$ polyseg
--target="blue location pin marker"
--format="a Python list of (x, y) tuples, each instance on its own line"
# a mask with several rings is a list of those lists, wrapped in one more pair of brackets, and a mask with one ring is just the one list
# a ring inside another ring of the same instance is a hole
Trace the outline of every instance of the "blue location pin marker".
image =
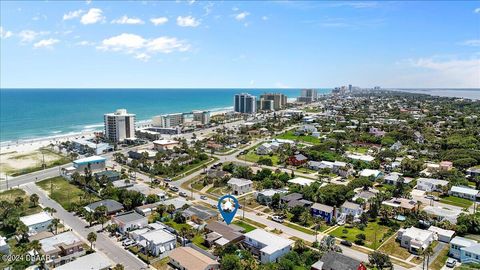
[(239, 204), (237, 199), (233, 196), (229, 194), (225, 195), (219, 199), (218, 204), (218, 209), (226, 223), (229, 224), (231, 223), (239, 207)]

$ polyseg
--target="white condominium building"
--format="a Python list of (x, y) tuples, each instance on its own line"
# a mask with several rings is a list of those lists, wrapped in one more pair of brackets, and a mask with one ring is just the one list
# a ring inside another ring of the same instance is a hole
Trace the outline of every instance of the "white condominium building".
[(126, 109), (119, 109), (113, 113), (104, 114), (104, 118), (105, 134), (106, 138), (111, 140), (115, 142), (120, 142), (126, 139), (135, 138), (135, 114), (129, 114)]

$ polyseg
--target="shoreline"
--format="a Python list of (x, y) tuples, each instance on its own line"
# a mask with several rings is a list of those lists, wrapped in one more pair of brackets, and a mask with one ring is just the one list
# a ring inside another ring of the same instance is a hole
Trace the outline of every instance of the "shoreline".
[[(12, 140), (0, 142), (0, 154), (7, 154), (15, 152), (18, 153), (22, 153), (35, 151), (41, 148), (49, 145), (82, 138), (93, 138), (95, 132), (103, 130), (103, 124), (101, 125), (102, 129), (98, 124), (87, 125), (90, 126), (94, 126), (99, 128), (91, 128), (77, 132), (71, 132), (63, 134), (59, 134), (50, 136), (27, 139), (21, 139), (13, 141)], [(232, 111), (232, 109), (227, 109), (228, 107), (222, 108), (215, 108), (211, 111), (211, 116), (223, 114), (227, 113)], [(139, 120), (137, 123), (137, 127), (141, 127), (147, 125), (151, 122), (151, 118), (147, 120)]]

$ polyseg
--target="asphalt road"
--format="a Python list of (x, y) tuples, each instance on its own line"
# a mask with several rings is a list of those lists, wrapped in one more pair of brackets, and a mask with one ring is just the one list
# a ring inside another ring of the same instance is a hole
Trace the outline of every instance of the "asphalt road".
[[(29, 194), (36, 193), (39, 197), (40, 204), (44, 207), (50, 207), (56, 209), (55, 217), (60, 219), (64, 224), (73, 229), (76, 233), (82, 237), (84, 241), (88, 244), (87, 237), (88, 233), (96, 230), (96, 227), (88, 228), (86, 227), (88, 224), (76, 216), (62, 208), (58, 203), (50, 199), (44, 191), (39, 188), (33, 183), (29, 183), (21, 187)], [(103, 253), (112, 261), (114, 266), (118, 263), (122, 264), (127, 269), (148, 269), (147, 263), (146, 264), (131, 253), (124, 249), (111, 239), (101, 233), (97, 233), (97, 240), (95, 243), (95, 249)]]

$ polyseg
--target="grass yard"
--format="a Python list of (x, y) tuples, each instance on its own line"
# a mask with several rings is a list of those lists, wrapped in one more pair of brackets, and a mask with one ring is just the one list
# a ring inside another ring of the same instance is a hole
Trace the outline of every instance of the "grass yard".
[[(350, 228), (345, 227), (345, 225), (339, 227), (331, 232), (330, 231), (330, 235), (353, 242), (357, 239), (355, 235), (361, 234), (365, 234), (366, 238), (365, 242), (365, 246), (369, 248), (376, 249), (381, 244), (380, 241), (385, 233), (388, 231), (388, 227), (378, 224), (378, 222), (369, 222), (363, 231), (356, 227)], [(343, 229), (347, 229), (347, 233), (343, 233)], [(375, 236), (376, 233), (376, 238)]]
[(378, 249), (381, 251), (385, 253), (402, 259), (406, 259), (411, 255), (406, 248), (401, 247), (399, 243), (395, 241), (395, 237), (392, 237)]
[(252, 220), (247, 218), (242, 219), (243, 222), (246, 222), (250, 224), (259, 228), (263, 228), (262, 229), (266, 227), (267, 227), (267, 226), (263, 224)]
[(359, 146), (358, 147), (352, 146), (348, 146), (347, 149), (347, 151), (354, 152), (362, 154), (366, 154), (368, 152), (368, 148)]
[(246, 161), (255, 163), (258, 162), (259, 159), (264, 158), (268, 158), (272, 160), (273, 165), (279, 165), (279, 157), (276, 155), (271, 155), (273, 156), (267, 155), (257, 155), (255, 152), (255, 150), (249, 150), (247, 154), (245, 155), (241, 155), (237, 158), (242, 161), (246, 160)]
[(4, 191), (0, 193), (0, 201), (5, 201), (13, 203), (17, 197), (20, 197), (24, 199), (23, 204), (19, 207), (21, 207), (21, 212), (20, 214), (21, 216), (34, 214), (39, 212), (43, 209), (38, 205), (34, 207), (33, 208), (30, 204), (29, 197), (24, 190), (18, 188), (14, 188), (7, 191)]
[(39, 187), (46, 191), (50, 198), (54, 200), (60, 204), (65, 210), (70, 210), (72, 203), (75, 203), (83, 206), (101, 199), (96, 196), (86, 192), (78, 187), (70, 183), (62, 177), (55, 177), (53, 178), (47, 179), (36, 183)]
[(219, 160), (218, 158), (214, 157), (212, 158), (210, 158), (199, 163), (187, 165), (183, 171), (179, 172), (177, 176), (173, 177), (172, 180), (178, 180), (195, 172), (203, 168), (203, 167), (213, 163)]
[(192, 240), (193, 243), (199, 247), (205, 250), (208, 250), (208, 246), (207, 248), (203, 243), (204, 243), (204, 239), (201, 234), (197, 234), (197, 236), (196, 234)]
[(445, 197), (441, 197), (439, 202), (465, 208), (469, 208), (473, 203), (470, 200), (453, 196), (449, 196)]
[(231, 223), (234, 224), (243, 228), (244, 230), (245, 228), (245, 233), (247, 233), (256, 229), (257, 228), (241, 220), (237, 220)]
[(310, 235), (314, 235), (316, 234), (315, 231), (312, 230), (296, 224), (288, 222), (284, 222), (283, 225), (284, 225), (291, 228), (302, 232)]
[(169, 226), (173, 228), (178, 232), (183, 228), (190, 229), (191, 227), (190, 225), (185, 223), (183, 224), (177, 223), (172, 220), (170, 220), (166, 222), (163, 223), (166, 224), (168, 226)]
[(278, 138), (281, 139), (286, 139), (296, 141), (302, 141), (307, 143), (316, 144), (320, 143), (320, 139), (309, 135), (305, 136), (298, 136), (294, 135), (295, 131), (291, 130), (290, 130), (276, 137)]

